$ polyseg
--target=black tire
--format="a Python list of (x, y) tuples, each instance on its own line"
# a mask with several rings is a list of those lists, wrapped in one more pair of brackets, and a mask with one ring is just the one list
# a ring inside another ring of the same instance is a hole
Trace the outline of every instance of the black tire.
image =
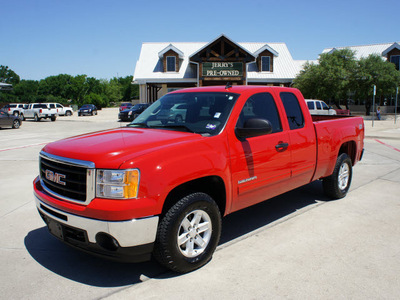
[(65, 115), (67, 116), (71, 116), (72, 115), (71, 111), (66, 111)]
[(20, 127), (21, 123), (22, 122), (18, 119), (16, 119), (13, 121), (12, 128), (17, 129)]
[(52, 122), (56, 121), (56, 116), (51, 116), (51, 120)]
[(21, 113), (20, 115), (20, 119), (23, 121), (25, 121), (24, 115)]
[(192, 271), (201, 267), (210, 261), (219, 241), (221, 233), (221, 215), (218, 207), (214, 200), (206, 194), (202, 193), (193, 193), (183, 198), (170, 208), (166, 214), (161, 219), (158, 228), (154, 251), (153, 253), (156, 259), (164, 266), (176, 272), (183, 273)]
[(36, 113), (34, 116), (34, 121), (36, 122), (40, 121), (40, 119)]
[(352, 178), (352, 162), (347, 154), (343, 153), (338, 158), (332, 175), (323, 179), (323, 187), (325, 195), (326, 195), (332, 199), (340, 199), (346, 196), (350, 187)]
[(17, 117), (19, 116), (19, 112), (18, 111), (14, 111), (13, 114), (16, 118)]

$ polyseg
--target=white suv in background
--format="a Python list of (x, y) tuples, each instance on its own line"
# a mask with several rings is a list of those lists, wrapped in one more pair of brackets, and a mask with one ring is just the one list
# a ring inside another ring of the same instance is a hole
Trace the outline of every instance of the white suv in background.
[(320, 100), (309, 99), (305, 99), (306, 102), (311, 115), (336, 115), (337, 113), (334, 109), (328, 106), (324, 101)]
[(63, 116), (71, 116), (73, 113), (73, 109), (70, 107), (66, 107), (61, 104), (57, 103), (47, 103), (50, 109), (51, 108), (56, 108), (58, 113), (58, 115)]

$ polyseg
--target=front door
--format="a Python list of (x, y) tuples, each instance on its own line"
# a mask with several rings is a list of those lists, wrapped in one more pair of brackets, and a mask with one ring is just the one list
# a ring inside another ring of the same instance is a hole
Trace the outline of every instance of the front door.
[(262, 201), (275, 196), (285, 190), (286, 183), (290, 180), (291, 172), (290, 166), (291, 162), (289, 143), (289, 135), (287, 131), (283, 130), (282, 125), (281, 118), (272, 95), (269, 93), (260, 93), (251, 96), (246, 102), (238, 119), (236, 127), (243, 127), (245, 122), (249, 119), (256, 118), (266, 119), (272, 123), (272, 133), (260, 136), (240, 140), (236, 136), (230, 137), (231, 162), (232, 174), (233, 199), (231, 211), (235, 211)]

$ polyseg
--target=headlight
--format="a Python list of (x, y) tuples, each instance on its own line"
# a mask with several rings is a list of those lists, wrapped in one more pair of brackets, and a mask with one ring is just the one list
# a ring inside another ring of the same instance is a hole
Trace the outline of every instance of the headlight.
[(132, 111), (129, 111), (128, 115), (130, 115), (128, 116), (132, 115)]
[(104, 170), (98, 169), (96, 177), (96, 196), (101, 198), (124, 199), (134, 198), (137, 197), (139, 185), (139, 181), (140, 175), (139, 170), (135, 169), (129, 170)]

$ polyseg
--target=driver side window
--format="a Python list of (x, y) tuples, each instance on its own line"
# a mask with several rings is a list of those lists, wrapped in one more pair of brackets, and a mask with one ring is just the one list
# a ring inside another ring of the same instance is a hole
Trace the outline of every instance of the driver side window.
[(243, 126), (247, 120), (256, 118), (268, 120), (272, 126), (272, 133), (280, 132), (282, 129), (280, 118), (276, 106), (274, 99), (270, 93), (260, 93), (252, 96), (247, 100), (243, 108), (238, 120), (236, 127), (243, 128)]

